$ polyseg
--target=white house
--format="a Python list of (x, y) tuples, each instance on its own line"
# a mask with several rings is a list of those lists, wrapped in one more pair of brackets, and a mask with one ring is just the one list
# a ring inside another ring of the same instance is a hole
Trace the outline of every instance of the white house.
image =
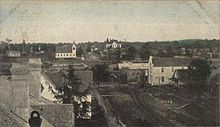
[(21, 55), (20, 51), (10, 50), (6, 51), (7, 58), (8, 57), (20, 57)]
[(178, 70), (188, 69), (188, 68), (190, 61), (189, 59), (185, 58), (174, 58), (154, 57), (150, 56), (149, 61), (149, 72), (148, 83), (152, 85), (164, 85), (172, 83), (171, 79), (177, 69)]
[(76, 45), (74, 44), (70, 45), (72, 44), (64, 44), (66, 45), (58, 46), (56, 47), (55, 58), (76, 58)]
[(106, 48), (116, 49), (117, 48), (121, 48), (122, 47), (121, 43), (116, 40), (110, 39), (109, 41), (107, 38), (106, 44)]
[(145, 71), (145, 75), (146, 83), (153, 85), (162, 85), (171, 84), (172, 82), (172, 80), (170, 80), (174, 74), (176, 70), (179, 70), (188, 69), (188, 68), (190, 61), (189, 59), (185, 58), (176, 58), (154, 57), (150, 56), (148, 62), (138, 63), (127, 62), (119, 63), (118, 66), (119, 69), (127, 68), (128, 69), (140, 69)]

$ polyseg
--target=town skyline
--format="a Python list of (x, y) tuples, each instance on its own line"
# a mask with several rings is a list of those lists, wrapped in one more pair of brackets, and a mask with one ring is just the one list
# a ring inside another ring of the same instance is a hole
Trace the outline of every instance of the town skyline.
[(128, 1), (95, 1), (91, 2), (87, 1), (82, 2), (78, 1), (70, 2), (72, 1), (54, 1), (50, 2), (36, 1), (1, 1), (0, 4), (1, 9), (0, 13), (1, 17), (0, 22), (0, 40), (3, 40), (7, 38), (11, 39), (16, 42), (20, 42), (24, 39), (28, 42), (71, 42), (75, 40), (77, 44), (78, 42), (99, 41), (103, 41), (107, 38), (111, 38), (124, 41), (125, 39), (130, 42), (135, 41), (145, 42), (150, 41), (165, 41), (191, 39), (220, 39), (219, 32), (219, 9), (220, 1), (166, 1), (166, 3), (162, 1), (140, 1), (136, 2)]

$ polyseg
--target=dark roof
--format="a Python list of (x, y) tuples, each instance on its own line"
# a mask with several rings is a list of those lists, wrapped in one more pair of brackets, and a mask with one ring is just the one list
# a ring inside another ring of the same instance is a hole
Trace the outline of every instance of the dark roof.
[[(86, 88), (87, 90), (88, 88), (92, 83), (93, 85), (93, 74), (91, 70), (75, 70), (74, 72), (74, 76), (75, 74), (78, 79), (79, 77), (79, 81), (80, 80), (82, 84), (80, 86), (78, 90), (80, 92), (85, 92)], [(54, 87), (58, 87), (62, 84), (64, 77), (64, 72), (58, 71), (49, 71), (45, 72), (45, 73), (52, 82), (57, 86)]]
[(153, 57), (153, 62), (154, 66), (159, 67), (165, 67), (180, 66), (189, 66), (191, 60), (188, 58), (174, 58), (160, 57), (155, 57), (154, 59)]
[(71, 53), (72, 51), (72, 45), (70, 44), (65, 44), (67, 45), (57, 46), (56, 49), (56, 53)]

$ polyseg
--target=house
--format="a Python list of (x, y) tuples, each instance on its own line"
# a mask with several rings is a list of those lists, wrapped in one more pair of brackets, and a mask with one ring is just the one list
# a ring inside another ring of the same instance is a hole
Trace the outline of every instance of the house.
[(9, 57), (20, 57), (21, 55), (20, 51), (11, 50), (7, 50), (6, 52), (6, 56)]
[(133, 70), (139, 69), (144, 71), (145, 75), (145, 81), (147, 84), (156, 85), (165, 85), (170, 84), (174, 81), (170, 80), (174, 74), (176, 70), (181, 70), (188, 69), (188, 67), (190, 63), (190, 59), (188, 58), (174, 58), (158, 57), (154, 57), (150, 56), (148, 62), (137, 63), (133, 62), (128, 62), (118, 63), (118, 68), (121, 69), (125, 68)]
[(106, 41), (105, 40), (106, 44), (106, 48), (114, 49), (119, 48), (123, 47), (122, 46), (122, 45), (118, 40), (110, 39), (109, 41), (108, 37)]
[(62, 58), (60, 59), (64, 58), (68, 58), (71, 59), (72, 58), (76, 58), (76, 45), (74, 44), (66, 44), (64, 45), (58, 46), (56, 47), (55, 58)]
[(150, 56), (149, 61), (149, 70), (148, 83), (152, 85), (165, 85), (170, 84), (173, 82), (169, 79), (175, 74), (173, 73), (177, 70), (181, 70), (188, 69), (188, 67), (190, 63), (190, 59), (186, 58), (174, 58), (158, 57), (154, 57)]

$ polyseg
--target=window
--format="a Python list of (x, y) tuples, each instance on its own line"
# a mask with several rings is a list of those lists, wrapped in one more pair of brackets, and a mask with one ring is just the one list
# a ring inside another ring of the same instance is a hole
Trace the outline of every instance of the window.
[(171, 71), (174, 72), (174, 68), (172, 68)]
[(62, 54), (61, 55), (62, 57)]
[(68, 55), (69, 54), (65, 55), (68, 56)]
[(59, 56), (59, 54), (56, 55)]
[(75, 50), (75, 47), (73, 47), (72, 50)]
[(164, 68), (161, 68), (161, 72), (164, 72)]
[(162, 82), (164, 82), (164, 76), (162, 76), (161, 79)]

